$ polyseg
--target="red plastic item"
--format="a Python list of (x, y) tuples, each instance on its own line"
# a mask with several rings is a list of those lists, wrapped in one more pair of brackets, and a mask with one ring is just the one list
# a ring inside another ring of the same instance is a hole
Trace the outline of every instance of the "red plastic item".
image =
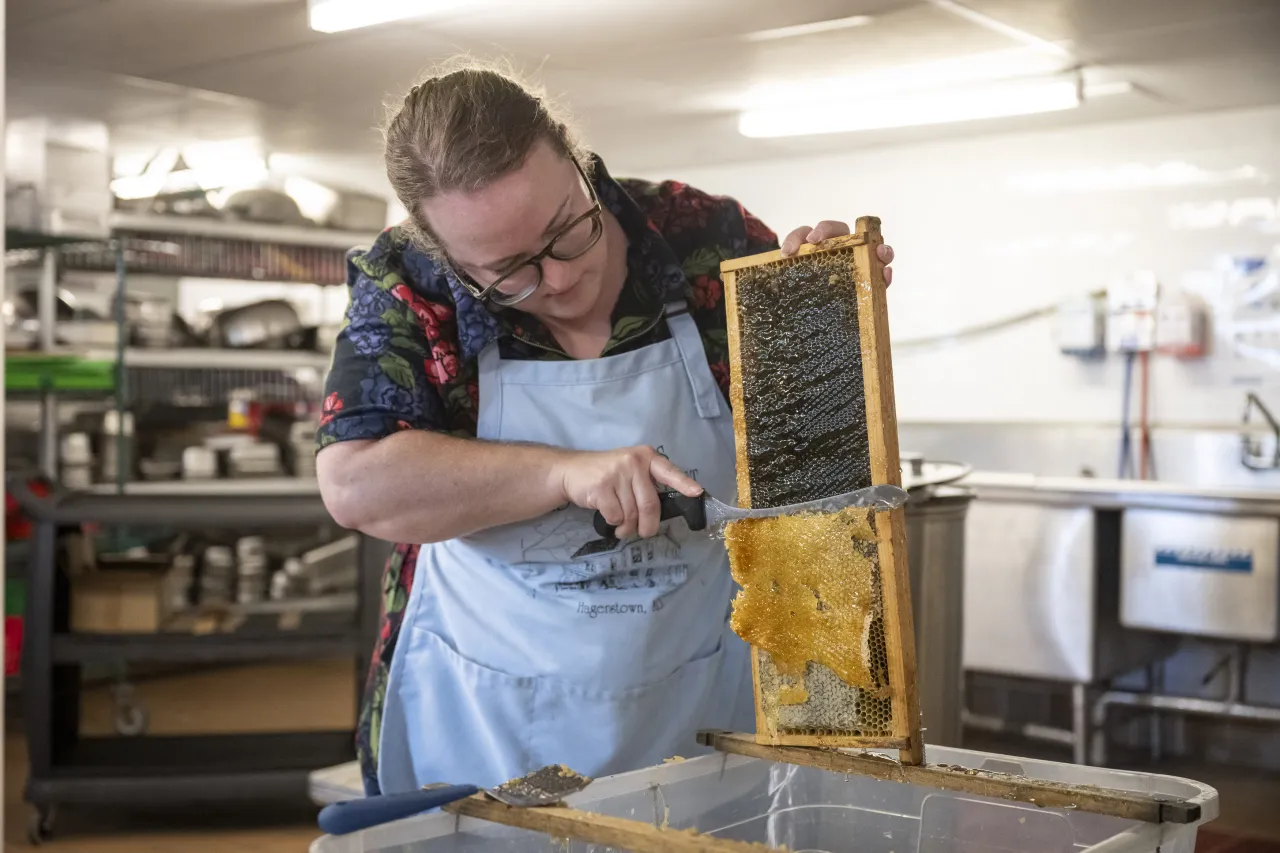
[(4, 626), (4, 651), (5, 677), (15, 675), (19, 672), (20, 666), (24, 624), (22, 616), (6, 616)]
[[(14, 496), (5, 492), (5, 540), (10, 542), (24, 540), (30, 538), (32, 531), (32, 523), (30, 519), (22, 510), (18, 502)], [(44, 498), (50, 494), (51, 490), (48, 484), (39, 480), (30, 480), (26, 485), (36, 497)]]

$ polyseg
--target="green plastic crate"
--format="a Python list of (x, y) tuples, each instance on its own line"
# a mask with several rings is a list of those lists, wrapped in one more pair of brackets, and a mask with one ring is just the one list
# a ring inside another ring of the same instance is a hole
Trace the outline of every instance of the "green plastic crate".
[(5, 580), (5, 616), (22, 616), (25, 611), (27, 584), (25, 579), (17, 579), (11, 578)]
[(9, 392), (69, 391), (82, 392), (110, 392), (114, 390), (116, 381), (116, 366), (114, 361), (94, 360), (75, 355), (62, 355), (9, 353), (5, 360), (5, 389)]

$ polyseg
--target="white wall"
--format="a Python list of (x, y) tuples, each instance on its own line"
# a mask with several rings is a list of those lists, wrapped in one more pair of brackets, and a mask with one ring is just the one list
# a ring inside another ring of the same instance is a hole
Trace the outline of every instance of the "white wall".
[[(733, 195), (779, 232), (826, 217), (852, 221), (863, 213), (881, 216), (886, 239), (899, 252), (890, 302), (892, 333), (896, 341), (941, 333), (1057, 302), (1063, 297), (1105, 287), (1111, 275), (1138, 269), (1155, 270), (1166, 291), (1194, 287), (1215, 300), (1223, 277), (1208, 273), (1230, 256), (1267, 254), (1280, 243), (1280, 107), (874, 150), (820, 158), (677, 170), (646, 177), (682, 179), (709, 191)], [(894, 362), (899, 419), (905, 422), (1113, 423), (1119, 420), (1122, 361), (1115, 356), (1098, 365), (1085, 365), (1057, 353), (1050, 319), (944, 347), (895, 347)], [(1161, 356), (1153, 365), (1153, 418), (1158, 425), (1230, 425), (1238, 423), (1247, 387), (1280, 406), (1280, 371), (1240, 360), (1218, 341), (1215, 354), (1196, 364)], [(1229, 305), (1218, 305), (1218, 322), (1232, 313)]]

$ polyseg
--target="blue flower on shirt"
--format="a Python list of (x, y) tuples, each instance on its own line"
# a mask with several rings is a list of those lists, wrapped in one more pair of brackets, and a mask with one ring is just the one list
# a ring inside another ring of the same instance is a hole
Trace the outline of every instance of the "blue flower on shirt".
[(386, 291), (370, 284), (362, 287), (353, 288), (351, 305), (348, 311), (348, 323), (345, 333), (352, 344), (357, 355), (369, 357), (376, 357), (386, 352), (393, 333), (392, 327), (383, 318), (384, 312), (397, 307), (396, 300)]

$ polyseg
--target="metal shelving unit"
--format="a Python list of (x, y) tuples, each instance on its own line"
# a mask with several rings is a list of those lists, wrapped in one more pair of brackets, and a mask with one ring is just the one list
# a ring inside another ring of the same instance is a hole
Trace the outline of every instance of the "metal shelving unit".
[[(351, 760), (352, 740), (350, 732), (317, 732), (135, 738), (83, 738), (59, 750), (51, 771), (29, 780), (26, 798), (33, 803), (109, 804), (127, 802), (184, 803), (253, 798), (263, 799), (297, 797), (311, 770)], [(41, 821), (54, 813), (47, 805), (43, 805)]]
[(315, 479), (292, 477), (268, 477), (254, 480), (191, 480), (141, 481), (126, 483), (121, 489), (112, 484), (101, 484), (93, 486), (89, 491), (94, 494), (121, 494), (137, 496), (162, 497), (175, 496), (179, 497), (202, 496), (210, 497), (225, 496), (238, 497), (251, 496), (255, 498), (274, 496), (302, 496), (319, 497), (319, 486)]
[(237, 632), (228, 636), (212, 635), (189, 635), (170, 633), (126, 635), (88, 635), (60, 634), (53, 637), (52, 658), (55, 663), (125, 662), (134, 661), (157, 662), (223, 663), (247, 661), (267, 661), (305, 659), (350, 654), (363, 640), (354, 630), (334, 633), (299, 631), (289, 632), (290, 636), (274, 636), (275, 632)]
[[(359, 696), (377, 629), (381, 567), (388, 546), (363, 536), (358, 551), (360, 578), (357, 595), (305, 611), (300, 627), (281, 631), (273, 601), (245, 607), (237, 628), (224, 633), (88, 634), (69, 632), (67, 583), (58, 562), (60, 535), (87, 524), (247, 532), (331, 523), (314, 480), (291, 478), (201, 481), (132, 482), (126, 477), (128, 453), (123, 435), (118, 448), (120, 479), (84, 491), (37, 498), (19, 478), (9, 477), (9, 488), (35, 522), (29, 549), (21, 695), (31, 767), (25, 798), (37, 808), (28, 834), (37, 842), (50, 832), (55, 806), (144, 800), (157, 803), (305, 795), (309, 772), (354, 759), (353, 730), (242, 735), (82, 737), (78, 734), (81, 669), (87, 666), (176, 664), (197, 665), (353, 656)], [(58, 399), (113, 398), (118, 413), (137, 402), (131, 388), (140, 377), (162, 379), (148, 393), (159, 393), (212, 374), (227, 381), (206, 384), (213, 394), (246, 376), (292, 371), (320, 377), (328, 367), (329, 356), (317, 353), (243, 350), (149, 349), (126, 347), (124, 296), (128, 270), (244, 280), (304, 281), (314, 273), (333, 278), (310, 283), (337, 284), (340, 253), (373, 235), (148, 216), (116, 215), (109, 238), (58, 237), (9, 231), (7, 247), (39, 255), (41, 278), (38, 304), (40, 352), (7, 355), (7, 391), (40, 399), (42, 434), (38, 468), (49, 481), (57, 482)], [(55, 347), (55, 295), (60, 256), (68, 269), (115, 269), (119, 342), (115, 349), (70, 349)]]
[(120, 233), (182, 235), (206, 238), (245, 241), (282, 246), (327, 248), (344, 251), (371, 238), (368, 233), (283, 225), (274, 225), (233, 220), (220, 220), (194, 216), (188, 217), (164, 216), (124, 212), (114, 212), (108, 221), (113, 231)]
[[(22, 669), (22, 702), (31, 769), (25, 797), (38, 809), (31, 830), (36, 839), (48, 834), (56, 805), (133, 801), (138, 797), (154, 803), (227, 798), (258, 798), (305, 795), (308, 772), (354, 759), (354, 733), (350, 730), (180, 737), (81, 738), (77, 732), (81, 666), (96, 663), (177, 663), (198, 664), (310, 659), (351, 655), (356, 663), (357, 687), (363, 684), (377, 627), (380, 568), (386, 549), (363, 537), (358, 554), (361, 581), (353, 612), (321, 612), (295, 631), (268, 630), (250, 616), (237, 631), (201, 635), (174, 633), (100, 635), (71, 633), (57, 603), (67, 594), (57, 561), (57, 543), (61, 531), (88, 523), (253, 530), (326, 523), (329, 519), (317, 492), (304, 489), (270, 494), (190, 491), (157, 494), (71, 493), (41, 500), (12, 477), (9, 488), (34, 520)], [(249, 610), (271, 611), (265, 604)]]

